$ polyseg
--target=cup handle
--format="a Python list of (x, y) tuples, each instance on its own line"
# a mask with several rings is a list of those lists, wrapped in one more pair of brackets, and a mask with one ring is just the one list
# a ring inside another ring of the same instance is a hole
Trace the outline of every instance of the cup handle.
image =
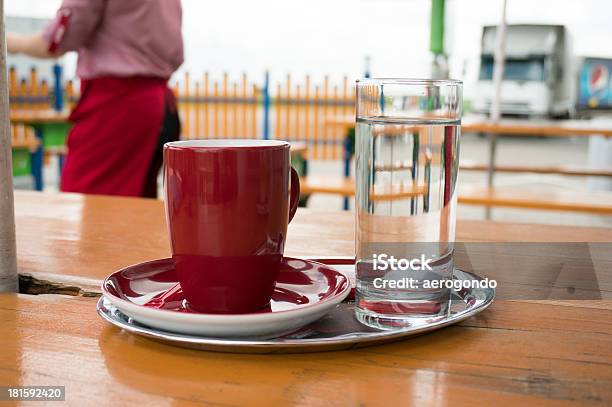
[(289, 223), (293, 219), (298, 207), (300, 195), (300, 189), (299, 176), (296, 170), (291, 166), (291, 173), (290, 196), (290, 204), (289, 219)]

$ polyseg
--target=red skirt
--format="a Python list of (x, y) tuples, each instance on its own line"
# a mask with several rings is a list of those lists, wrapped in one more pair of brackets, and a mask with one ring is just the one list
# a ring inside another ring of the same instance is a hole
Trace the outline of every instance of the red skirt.
[(157, 177), (157, 172), (151, 169), (159, 148), (158, 142), (164, 120), (164, 116), (168, 109), (176, 111), (176, 105), (173, 94), (168, 88), (165, 79), (135, 77), (131, 78), (100, 78), (82, 81), (80, 101), (71, 114), (70, 119), (74, 124), (68, 136), (68, 152), (62, 174), (61, 191), (95, 194), (134, 196), (144, 196), (148, 185), (156, 181), (147, 178)]

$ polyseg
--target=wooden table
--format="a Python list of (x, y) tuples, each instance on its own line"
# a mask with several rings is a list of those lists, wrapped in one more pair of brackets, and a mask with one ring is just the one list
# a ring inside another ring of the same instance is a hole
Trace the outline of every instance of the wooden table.
[(612, 121), (608, 120), (546, 120), (504, 119), (497, 123), (490, 122), (487, 118), (475, 116), (467, 116), (462, 122), (462, 131), (466, 133), (490, 133), (529, 136), (567, 137), (600, 135), (607, 137), (612, 137)]
[[(612, 401), (612, 301), (506, 301), (494, 303), (489, 310), (456, 326), (394, 344), (347, 351), (300, 355), (237, 355), (179, 349), (127, 334), (103, 322), (95, 313), (96, 299), (82, 296), (7, 294), (0, 296), (0, 382), (4, 385), (66, 385), (67, 400), (75, 405), (230, 405), (457, 405), (610, 405)], [(50, 195), (16, 192), (16, 212), (19, 270), (23, 273), (48, 282), (37, 287), (47, 293), (62, 288), (73, 294), (93, 293), (101, 278), (121, 266), (170, 254), (161, 201), (130, 198), (86, 197), (74, 194)], [(318, 213), (300, 209), (290, 228), (286, 253), (290, 255), (351, 255), (353, 251), (353, 214), (340, 212)], [(459, 221), (457, 228), (460, 241), (569, 241), (612, 242), (612, 229), (510, 224), (476, 221)]]

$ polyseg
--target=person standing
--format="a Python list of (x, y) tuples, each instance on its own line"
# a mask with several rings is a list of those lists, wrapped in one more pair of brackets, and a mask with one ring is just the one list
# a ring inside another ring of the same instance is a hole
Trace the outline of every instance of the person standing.
[(64, 0), (55, 18), (42, 33), (30, 35), (7, 34), (8, 53), (23, 53), (34, 57), (54, 58), (70, 51), (78, 52), (77, 74), (81, 82), (81, 97), (69, 118), (73, 125), (67, 140), (68, 152), (62, 174), (61, 190), (67, 192), (132, 196), (157, 197), (157, 176), (162, 163), (162, 147), (165, 142), (178, 140), (180, 133), (180, 125), (175, 98), (166, 83), (183, 61), (183, 43), (181, 31), (182, 15), (180, 0)]

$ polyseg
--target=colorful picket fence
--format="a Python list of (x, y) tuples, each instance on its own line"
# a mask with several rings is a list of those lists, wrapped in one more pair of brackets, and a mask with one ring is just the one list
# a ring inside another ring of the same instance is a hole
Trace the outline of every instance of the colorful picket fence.
[(353, 114), (354, 104), (354, 89), (345, 77), (341, 84), (331, 84), (326, 76), (321, 83), (314, 83), (308, 75), (302, 81), (296, 81), (289, 74), (283, 82), (271, 86), (266, 79), (263, 86), (258, 86), (244, 74), (237, 80), (233, 80), (225, 73), (220, 80), (211, 80), (209, 74), (205, 74), (198, 80), (194, 80), (190, 74), (186, 73), (180, 82), (174, 82), (173, 87), (178, 97), (183, 129), (183, 139), (204, 138), (265, 138), (307, 142), (308, 146), (309, 159), (338, 159), (342, 158), (345, 135), (341, 127), (329, 125), (328, 121), (335, 117)]
[[(190, 73), (185, 73), (181, 79), (172, 81), (171, 86), (177, 96), (182, 124), (182, 139), (244, 138), (266, 138), (305, 142), (308, 146), (308, 159), (334, 160), (342, 158), (345, 137), (342, 127), (330, 125), (329, 121), (335, 117), (352, 115), (354, 111), (354, 88), (345, 76), (340, 83), (332, 83), (327, 76), (317, 83), (309, 75), (298, 81), (289, 74), (280, 83), (270, 84), (267, 73), (262, 84), (252, 80), (244, 74), (237, 78), (231, 78), (226, 74), (215, 80), (207, 72), (195, 79)], [(55, 89), (44, 81), (38, 80), (36, 70), (32, 70), (27, 78), (19, 78), (14, 69), (9, 72), (11, 110), (43, 110), (53, 108), (58, 94), (65, 104), (72, 105), (78, 98), (72, 81), (67, 81), (61, 90)], [(24, 137), (32, 137), (31, 130), (22, 126), (12, 126), (14, 142)]]
[[(29, 111), (42, 111), (56, 109), (58, 105), (56, 101), (57, 89), (54, 89), (56, 84), (48, 84), (46, 80), (39, 80), (37, 70), (32, 68), (28, 76), (19, 78), (18, 73), (14, 68), (9, 68), (9, 106), (12, 111), (28, 112)], [(37, 142), (33, 131), (30, 127), (19, 124), (11, 124), (11, 129), (13, 148), (23, 148), (35, 146)], [(60, 93), (62, 99), (58, 106), (66, 105), (73, 106), (76, 102), (76, 97), (73, 82), (69, 80), (62, 84), (62, 88)]]

